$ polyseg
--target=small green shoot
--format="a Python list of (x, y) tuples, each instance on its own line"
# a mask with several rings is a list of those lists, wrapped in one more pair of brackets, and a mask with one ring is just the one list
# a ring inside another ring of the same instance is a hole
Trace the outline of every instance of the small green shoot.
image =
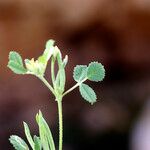
[[(68, 94), (76, 88), (79, 87), (79, 90), (81, 95), (84, 99), (85, 100), (91, 104), (93, 104), (96, 102), (97, 98), (96, 94), (92, 88), (88, 85), (84, 83), (84, 82), (88, 80), (96, 82), (101, 81), (104, 79), (105, 75), (105, 70), (102, 64), (97, 62), (91, 62), (88, 66), (84, 65), (78, 65), (74, 68), (73, 77), (76, 82), (74, 86), (69, 89), (65, 91), (66, 77), (66, 71), (65, 73), (66, 66), (68, 62), (68, 58), (67, 54), (63, 59), (61, 52), (57, 46), (54, 46), (54, 40), (49, 40), (46, 44), (45, 49), (42, 55), (40, 56), (35, 60), (34, 58), (30, 59), (25, 59), (23, 64), (23, 62), (22, 57), (17, 52), (13, 51), (12, 50), (9, 54), (9, 59), (8, 66), (14, 73), (19, 74), (24, 74), (22, 75), (28, 74), (33, 75), (39, 78), (52, 93), (54, 96), (58, 106), (59, 128), (59, 150), (63, 150), (63, 122), (62, 101), (64, 96)], [(39, 136), (31, 136), (29, 126), (24, 122), (24, 128), (25, 134), (29, 144), (32, 149), (33, 150), (54, 150), (56, 149), (51, 130), (50, 129), (41, 112), (40, 110), (39, 112), (36, 116), (36, 120), (39, 128)], [(29, 148), (25, 141), (19, 137), (15, 135), (11, 135), (9, 140), (16, 150), (29, 150)], [(45, 77), (45, 73), (47, 66), (49, 60), (51, 60), (51, 75), (52, 85), (47, 81)], [(57, 62), (58, 68), (56, 75), (55, 73), (55, 68)]]
[(29, 147), (28, 146), (23, 139), (16, 135), (12, 135), (12, 137), (11, 135), (9, 139), (10, 141), (10, 142), (16, 150), (29, 150)]

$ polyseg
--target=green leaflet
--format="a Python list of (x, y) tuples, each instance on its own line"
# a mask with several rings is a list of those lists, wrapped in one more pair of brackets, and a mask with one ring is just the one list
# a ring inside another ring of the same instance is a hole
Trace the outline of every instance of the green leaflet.
[(51, 39), (47, 41), (45, 47), (45, 49), (49, 49), (54, 45), (55, 41)]
[(55, 147), (53, 139), (52, 134), (48, 125), (43, 117), (40, 119), (42, 119), (43, 125), (45, 128), (45, 134), (47, 138), (48, 143), (51, 150), (55, 150)]
[(25, 122), (23, 122), (24, 126), (25, 134), (27, 138), (27, 139), (33, 150), (34, 150), (34, 142), (31, 136), (29, 127), (28, 126)]
[(40, 117), (39, 120), (39, 133), (40, 137), (43, 150), (50, 150), (48, 143), (47, 138), (45, 135), (45, 129), (42, 123)]
[(55, 49), (54, 44), (54, 40), (48, 40), (46, 43), (45, 49), (43, 53), (38, 59), (39, 63), (45, 64), (46, 65), (48, 61), (54, 52)]
[[(32, 149), (33, 150), (55, 150), (55, 147), (51, 131), (50, 130), (48, 125), (43, 117), (41, 112), (39, 110), (39, 114), (36, 115), (36, 120), (38, 124), (39, 128), (39, 131), (40, 137), (34, 136), (34, 140), (32, 139), (28, 125), (24, 122), (23, 121), (24, 126), (25, 134), (30, 145), (31, 145)], [(17, 150), (29, 150), (28, 146), (27, 145), (24, 141), (24, 140), (19, 137), (15, 135), (12, 135), (9, 140), (10, 140), (11, 144), (13, 144), (14, 148)]]
[(50, 58), (54, 52), (55, 51), (54, 42), (56, 41), (52, 40), (48, 40), (46, 43), (46, 47), (44, 51), (43, 55), (45, 58), (46, 62), (47, 64), (47, 62)]
[(67, 54), (63, 60), (63, 67), (65, 68), (68, 62), (68, 56)]
[(79, 90), (82, 97), (87, 101), (92, 104), (95, 103), (97, 98), (95, 93), (93, 89), (87, 85), (82, 83), (79, 87)]
[(9, 60), (10, 60), (14, 61), (20, 65), (23, 65), (21, 56), (16, 52), (15, 51), (11, 51), (9, 54)]
[(29, 150), (29, 147), (28, 146), (23, 139), (22, 140), (19, 136), (15, 135), (11, 135), (13, 136), (10, 136), (9, 141), (10, 139), (10, 142), (16, 150)]
[(58, 70), (56, 78), (54, 85), (55, 92), (57, 96), (62, 94), (64, 91), (66, 79), (65, 70), (65, 66), (67, 62), (67, 58), (66, 56), (64, 61), (62, 61), (62, 57), (60, 51), (59, 51), (56, 56), (58, 65)]
[(50, 130), (48, 125), (42, 115), (41, 111), (38, 112), (40, 113), (36, 115), (36, 119), (39, 126), (39, 130), (41, 143), (43, 150), (55, 150), (54, 140), (53, 139), (52, 134)]
[(81, 81), (87, 77), (87, 66), (85, 65), (78, 65), (74, 68), (73, 77), (76, 82), (80, 82)]
[(58, 71), (56, 78), (54, 88), (55, 88), (56, 96), (58, 94), (59, 95), (63, 93), (64, 91), (66, 77), (65, 76), (65, 72), (64, 68), (60, 68)]
[(42, 55), (38, 57), (37, 61), (36, 59), (35, 61), (33, 57), (31, 60), (27, 59), (25, 59), (25, 63), (27, 70), (29, 74), (33, 74), (37, 76), (44, 76), (45, 71), (47, 66), (47, 64), (50, 58), (54, 53), (56, 51), (57, 51), (55, 47), (54, 46), (54, 41), (52, 40), (48, 40), (50, 41), (47, 41), (45, 50), (44, 51)]
[(95, 82), (102, 81), (104, 79), (105, 75), (105, 70), (102, 64), (97, 62), (91, 62), (88, 67), (87, 74), (88, 79), (92, 81), (97, 81)]
[(34, 144), (35, 142), (34, 146), (34, 150), (42, 150), (40, 138), (35, 135), (34, 138)]
[(22, 59), (20, 55), (18, 55), (20, 54), (14, 51), (11, 51), (9, 54), (9, 61), (7, 66), (15, 73), (18, 74), (26, 74), (27, 71), (24, 67)]

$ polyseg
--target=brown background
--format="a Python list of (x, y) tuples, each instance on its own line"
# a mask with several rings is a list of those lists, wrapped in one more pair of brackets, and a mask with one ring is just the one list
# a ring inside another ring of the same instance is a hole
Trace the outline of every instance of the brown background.
[[(132, 131), (137, 119), (150, 97), (150, 44), (150, 0), (85, 0), (81, 1), (77, 0), (64, 0), (60, 1), (56, 0), (25, 0), (1, 0), (0, 3), (0, 149), (5, 150), (12, 149), (8, 139), (11, 134), (16, 134), (24, 137), (22, 122), (23, 120), (29, 123), (33, 134), (37, 134), (37, 127), (35, 124), (35, 114), (41, 109), (53, 130), (56, 140), (58, 135), (57, 126), (57, 108), (53, 97), (40, 81), (34, 77), (30, 76), (21, 76), (13, 74), (7, 67), (9, 50), (15, 50), (19, 52), (23, 58), (36, 58), (42, 53), (45, 43), (48, 39), (54, 39), (59, 47), (62, 51), (63, 55), (68, 54), (69, 58), (69, 63), (67, 67), (67, 88), (71, 87), (74, 83), (72, 76), (73, 69), (76, 64), (87, 64), (92, 61), (99, 61), (105, 65), (106, 73), (106, 77), (104, 81), (97, 84), (89, 82), (89, 85), (94, 88), (98, 96), (98, 101), (93, 107), (83, 101), (77, 90), (65, 97), (63, 106), (64, 110), (65, 129), (64, 146), (64, 150), (71, 150), (90, 149), (94, 150), (105, 149), (126, 150), (132, 148)], [(50, 80), (48, 68), (46, 76)], [(149, 117), (145, 115), (141, 117)]]

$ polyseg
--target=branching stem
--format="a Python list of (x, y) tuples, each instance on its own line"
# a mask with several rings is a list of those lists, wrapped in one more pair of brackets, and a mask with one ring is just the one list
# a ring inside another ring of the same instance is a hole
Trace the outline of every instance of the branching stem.
[(88, 79), (86, 78), (81, 81), (75, 84), (75, 85), (65, 92), (64, 92), (63, 96), (67, 95), (69, 93), (79, 86), (82, 85), (80, 84), (84, 82)]

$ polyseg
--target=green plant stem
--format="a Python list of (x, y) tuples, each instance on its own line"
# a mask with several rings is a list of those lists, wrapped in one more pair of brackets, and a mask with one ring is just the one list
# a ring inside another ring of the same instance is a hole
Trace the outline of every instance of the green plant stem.
[(46, 85), (51, 92), (55, 95), (54, 89), (52, 87), (48, 82), (43, 76), (38, 76), (41, 81)]
[(72, 87), (70, 89), (63, 93), (63, 96), (67, 95), (69, 93), (79, 86), (88, 79), (86, 78), (81, 81), (77, 83)]
[(62, 98), (61, 100), (57, 100), (58, 105), (58, 109), (59, 121), (59, 150), (62, 150), (63, 144), (63, 121), (62, 108)]

